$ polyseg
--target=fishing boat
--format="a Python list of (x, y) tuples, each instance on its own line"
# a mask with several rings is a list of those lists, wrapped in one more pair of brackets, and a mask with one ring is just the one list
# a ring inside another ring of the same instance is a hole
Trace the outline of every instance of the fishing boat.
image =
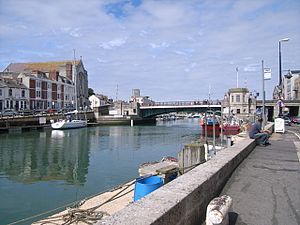
[(239, 122), (234, 118), (230, 120), (223, 123), (221, 127), (224, 132), (225, 135), (234, 135), (239, 133), (241, 128)]
[(211, 132), (215, 127), (215, 131), (219, 132), (220, 130), (220, 124), (217, 118), (215, 117), (209, 116), (205, 116), (207, 117), (202, 117), (200, 120), (200, 126), (201, 126), (203, 131)]
[(222, 128), (225, 134), (226, 133), (235, 133), (235, 134), (239, 133), (240, 129), (240, 125), (238, 124), (224, 123), (222, 126)]

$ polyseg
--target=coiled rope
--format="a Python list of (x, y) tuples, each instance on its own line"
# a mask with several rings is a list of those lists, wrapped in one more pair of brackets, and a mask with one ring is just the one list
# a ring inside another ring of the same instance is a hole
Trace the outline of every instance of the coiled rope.
[(122, 193), (126, 190), (133, 184), (135, 183), (135, 180), (126, 184), (118, 186), (119, 187), (114, 189), (110, 191), (114, 191), (118, 189), (124, 188), (118, 192), (108, 199), (102, 203), (90, 208), (86, 209), (80, 209), (79, 207), (83, 205), (86, 201), (96, 196), (105, 193), (101, 192), (88, 197), (81, 201), (75, 201), (48, 211), (28, 217), (14, 222), (7, 225), (12, 225), (21, 223), (32, 219), (58, 211), (66, 207), (67, 212), (60, 215), (50, 217), (33, 223), (34, 224), (39, 224), (43, 225), (45, 224), (64, 225), (68, 225), (77, 222), (82, 222), (88, 224), (93, 224), (94, 222), (103, 218), (103, 216), (109, 215), (108, 213), (101, 211), (94, 212), (95, 210), (106, 204), (119, 198), (133, 191), (133, 189), (126, 191), (128, 192)]

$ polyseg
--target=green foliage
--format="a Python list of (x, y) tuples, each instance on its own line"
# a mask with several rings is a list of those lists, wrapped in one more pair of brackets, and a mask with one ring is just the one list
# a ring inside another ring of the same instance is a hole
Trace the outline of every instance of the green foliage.
[(88, 88), (88, 95), (89, 97), (95, 94), (93, 89), (92, 88)]

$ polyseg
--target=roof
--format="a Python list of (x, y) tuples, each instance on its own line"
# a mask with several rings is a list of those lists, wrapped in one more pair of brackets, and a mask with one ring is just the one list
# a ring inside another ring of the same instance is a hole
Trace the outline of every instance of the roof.
[(18, 80), (9, 79), (4, 79), (0, 80), (0, 87), (16, 88), (18, 88), (29, 89), (23, 84), (16, 81)]
[(229, 89), (229, 92), (232, 93), (243, 93), (248, 92), (250, 91), (246, 88), (233, 88)]
[(0, 79), (1, 77), (6, 78), (4, 77), (8, 78), (12, 78), (11, 77), (15, 79), (17, 79), (17, 78), (20, 73), (18, 72), (0, 72)]
[[(31, 71), (36, 70), (47, 72), (53, 70), (54, 70), (58, 71), (61, 66), (65, 66), (67, 64), (71, 64), (75, 61), (71, 60), (67, 60), (65, 61), (44, 62), (39, 62), (21, 63), (12, 63), (8, 65), (4, 72), (22, 72), (27, 70)], [(74, 64), (79, 65), (81, 61), (80, 60), (76, 60)]]

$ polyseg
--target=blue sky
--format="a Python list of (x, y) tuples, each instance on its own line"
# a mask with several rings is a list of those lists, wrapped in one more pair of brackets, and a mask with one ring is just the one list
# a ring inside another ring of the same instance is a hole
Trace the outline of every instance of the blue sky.
[(0, 70), (4, 70), (10, 62), (26, 62), (67, 60), (73, 58), (73, 49), (76, 49), (76, 58), (82, 58), (89, 76), (89, 86), (99, 93), (105, 94), (115, 99), (118, 85), (118, 98), (128, 100), (133, 88), (140, 88), (142, 95), (147, 95), (157, 101), (208, 99), (209, 85), (211, 90), (211, 99), (221, 99), (229, 88), (236, 87), (236, 67), (239, 67), (239, 87), (246, 87), (251, 91), (261, 92), (262, 87), (261, 76), (261, 60), (265, 61), (265, 67), (272, 68), (272, 79), (265, 82), (267, 98), (271, 97), (274, 85), (278, 84), (278, 41), (283, 38), (290, 38), (289, 42), (282, 43), (282, 67), (284, 71), (290, 69), (300, 69), (300, 0), (294, 0), (192, 0), (82, 0), (62, 0), (58, 1), (42, 0), (0, 0)]

